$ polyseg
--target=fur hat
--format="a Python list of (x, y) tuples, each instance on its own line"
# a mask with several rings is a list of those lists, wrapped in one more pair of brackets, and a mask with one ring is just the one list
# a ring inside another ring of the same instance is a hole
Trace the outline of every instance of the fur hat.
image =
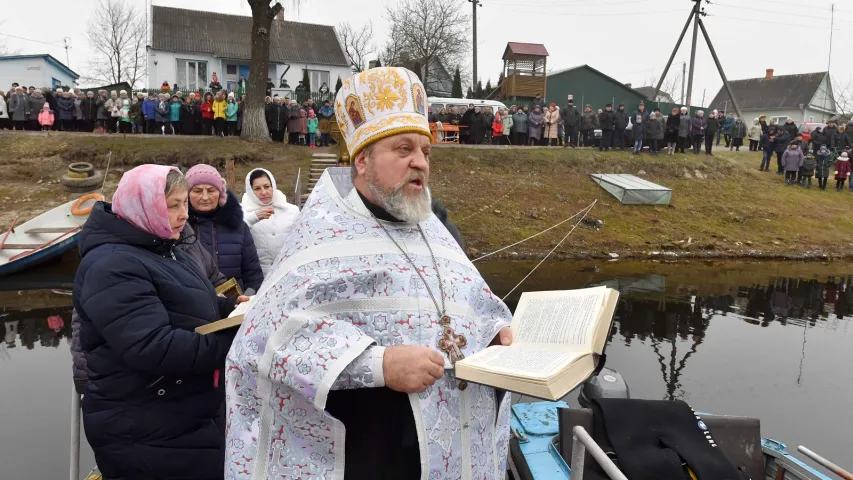
[(378, 67), (357, 74), (344, 81), (336, 96), (335, 103), (336, 120), (352, 159), (365, 148), (381, 139), (404, 133), (418, 133), (431, 138), (427, 116), (427, 96), (425, 88), (415, 73), (401, 67)]

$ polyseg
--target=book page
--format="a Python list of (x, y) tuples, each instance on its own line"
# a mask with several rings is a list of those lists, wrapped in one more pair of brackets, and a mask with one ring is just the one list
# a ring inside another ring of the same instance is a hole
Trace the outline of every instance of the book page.
[(514, 336), (514, 343), (573, 345), (592, 345), (597, 323), (607, 291), (606, 287), (598, 287), (573, 291), (524, 293), (519, 302), (512, 325)]
[(467, 359), (463, 360), (469, 367), (506, 373), (525, 377), (540, 378), (544, 379), (552, 376), (584, 354), (580, 353), (564, 352), (551, 349), (541, 349), (525, 346), (493, 346)]

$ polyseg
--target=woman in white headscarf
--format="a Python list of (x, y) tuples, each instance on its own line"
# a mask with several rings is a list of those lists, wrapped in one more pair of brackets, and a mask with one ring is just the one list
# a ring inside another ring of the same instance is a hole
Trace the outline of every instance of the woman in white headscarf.
[(299, 209), (294, 205), (287, 203), (285, 195), (278, 190), (274, 176), (266, 169), (258, 168), (253, 170), (247, 175), (245, 183), (245, 192), (242, 199), (242, 206), (244, 213), (244, 220), (251, 229), (263, 273), (266, 278), (273, 263), (280, 252), (285, 240), (290, 232), (291, 228), (299, 214)]

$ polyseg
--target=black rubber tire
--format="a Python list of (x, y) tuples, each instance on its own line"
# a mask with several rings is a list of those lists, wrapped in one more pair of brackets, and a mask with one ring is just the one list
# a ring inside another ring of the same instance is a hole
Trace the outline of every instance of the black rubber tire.
[(85, 162), (77, 162), (69, 165), (67, 170), (80, 174), (88, 174), (90, 177), (94, 172), (94, 168), (92, 164)]
[(71, 171), (67, 171), (66, 175), (70, 178), (75, 179), (84, 179), (89, 177), (90, 175), (87, 173), (79, 173)]
[(95, 171), (93, 175), (84, 179), (78, 179), (72, 178), (67, 175), (63, 175), (61, 179), (61, 184), (66, 187), (73, 189), (79, 189), (100, 186), (105, 178), (102, 171)]

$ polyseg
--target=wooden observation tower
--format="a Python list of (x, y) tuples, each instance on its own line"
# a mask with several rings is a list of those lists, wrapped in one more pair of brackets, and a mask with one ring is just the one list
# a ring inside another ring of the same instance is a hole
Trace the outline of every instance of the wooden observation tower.
[(503, 99), (532, 98), (539, 94), (546, 98), (546, 68), (548, 53), (544, 45), (528, 43), (508, 42), (503, 56), (504, 66), (504, 79), (500, 91)]

